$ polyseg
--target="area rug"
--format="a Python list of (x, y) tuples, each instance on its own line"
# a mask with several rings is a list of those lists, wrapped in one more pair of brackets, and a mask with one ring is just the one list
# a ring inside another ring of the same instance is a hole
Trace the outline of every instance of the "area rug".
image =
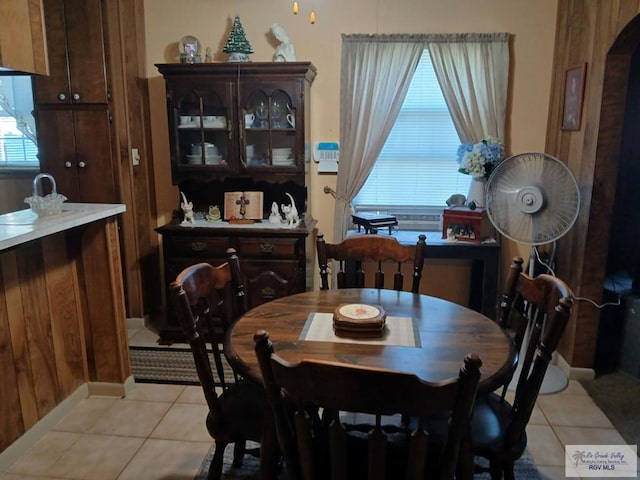
[(640, 379), (621, 371), (616, 371), (611, 373), (603, 374), (591, 380), (578, 380), (582, 385), (597, 405), (609, 419), (620, 434), (629, 445), (640, 445)]
[[(224, 459), (222, 480), (257, 480), (260, 478), (259, 473), (259, 459), (250, 455), (245, 455), (242, 466), (238, 468), (232, 467), (233, 446), (229, 445), (225, 452)], [(541, 480), (542, 478), (537, 469), (529, 452), (525, 451), (522, 457), (516, 462), (514, 473), (517, 480)], [(213, 446), (206, 456), (194, 480), (206, 480), (209, 468), (215, 449)], [(490, 473), (474, 474), (474, 480), (490, 480)], [(278, 480), (286, 480), (287, 476), (285, 470), (278, 475)], [(247, 444), (247, 448), (256, 448), (260, 445), (250, 441)], [(483, 459), (476, 459), (480, 465), (486, 465)]]
[[(131, 346), (129, 350), (133, 376), (136, 382), (143, 383), (156, 383), (190, 385), (199, 385), (198, 379), (192, 354), (190, 348), (176, 347), (153, 347)], [(234, 377), (231, 368), (223, 358), (223, 365), (225, 373), (225, 378), (230, 379)], [(213, 356), (210, 352), (210, 358), (213, 366)]]

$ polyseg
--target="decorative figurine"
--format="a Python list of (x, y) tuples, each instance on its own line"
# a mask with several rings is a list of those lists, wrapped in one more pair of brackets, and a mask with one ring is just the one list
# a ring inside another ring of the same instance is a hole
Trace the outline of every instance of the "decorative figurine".
[(206, 47), (205, 54), (205, 63), (212, 63), (213, 61), (213, 55), (211, 47)]
[(183, 201), (180, 205), (182, 210), (184, 214), (184, 218), (181, 224), (183, 225), (194, 224), (195, 222), (194, 214), (193, 209), (193, 203), (187, 201), (185, 194), (181, 191), (180, 193), (182, 197)]
[(208, 212), (206, 215), (206, 220), (210, 222), (216, 222), (221, 220), (221, 216), (219, 208), (217, 205), (213, 205), (215, 206), (209, 206)]
[(271, 213), (269, 217), (269, 223), (274, 224), (281, 224), (282, 222), (282, 218), (280, 212), (279, 213), (277, 202), (273, 201), (271, 209)]
[(452, 194), (446, 201), (447, 206), (451, 207), (454, 206), (464, 206), (466, 202), (466, 198), (464, 195), (460, 194)]
[(238, 15), (235, 18), (225, 45), (222, 52), (230, 53), (229, 62), (250, 62), (248, 55), (254, 52), (254, 51), (247, 39)]
[(293, 198), (289, 193), (285, 193), (289, 198), (291, 202), (291, 205), (282, 204), (281, 207), (285, 220), (284, 223), (291, 228), (296, 228), (300, 222), (298, 211), (295, 202)]
[(290, 41), (283, 27), (276, 23), (271, 25), (270, 30), (274, 37), (282, 43), (275, 49), (274, 60), (276, 62), (292, 62), (296, 61), (296, 58), (294, 46)]

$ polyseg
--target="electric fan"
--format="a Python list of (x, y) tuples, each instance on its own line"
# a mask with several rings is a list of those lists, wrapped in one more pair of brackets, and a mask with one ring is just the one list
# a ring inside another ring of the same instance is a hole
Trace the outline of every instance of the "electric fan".
[[(570, 230), (579, 215), (580, 197), (577, 182), (568, 167), (555, 157), (542, 153), (522, 153), (507, 158), (494, 169), (488, 180), (486, 196), (486, 211), (491, 222), (500, 233), (513, 241), (531, 245), (532, 251), (529, 267), (532, 277), (535, 260), (539, 257), (536, 246), (550, 243), (554, 244), (553, 252), (555, 248), (555, 242)], [(566, 386), (567, 379), (556, 365), (550, 365), (540, 393), (548, 393), (561, 390)], [(546, 261), (550, 267), (553, 262), (553, 255)], [(513, 377), (517, 379), (519, 371)]]
[(573, 225), (577, 218), (580, 202), (578, 186), (575, 179), (566, 165), (554, 157), (543, 153), (523, 153), (507, 158), (494, 169), (488, 181), (486, 202), (488, 217), (497, 230), (509, 239), (534, 246), (553, 242), (563, 236)]

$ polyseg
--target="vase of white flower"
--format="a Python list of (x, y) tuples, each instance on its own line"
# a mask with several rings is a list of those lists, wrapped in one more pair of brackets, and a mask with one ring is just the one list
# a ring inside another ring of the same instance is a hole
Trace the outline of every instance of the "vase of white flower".
[(472, 201), (476, 207), (483, 208), (485, 207), (486, 183), (486, 178), (483, 176), (476, 176), (472, 178), (466, 200), (468, 206)]
[(497, 164), (501, 162), (504, 158), (504, 147), (501, 141), (495, 137), (485, 136), (480, 142), (474, 143), (464, 143), (459, 146), (457, 153), (457, 160), (460, 173), (471, 175), (473, 179), (470, 185), (469, 192), (467, 198), (467, 204), (473, 201), (477, 207), (485, 207), (485, 197), (486, 181)]

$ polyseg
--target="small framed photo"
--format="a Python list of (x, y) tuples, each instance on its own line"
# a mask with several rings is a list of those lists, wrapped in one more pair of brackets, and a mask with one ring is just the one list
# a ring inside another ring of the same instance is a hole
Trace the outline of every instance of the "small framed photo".
[(581, 118), (583, 99), (586, 71), (586, 63), (571, 68), (567, 70), (565, 80), (564, 104), (562, 122), (562, 130), (579, 130), (581, 125)]

